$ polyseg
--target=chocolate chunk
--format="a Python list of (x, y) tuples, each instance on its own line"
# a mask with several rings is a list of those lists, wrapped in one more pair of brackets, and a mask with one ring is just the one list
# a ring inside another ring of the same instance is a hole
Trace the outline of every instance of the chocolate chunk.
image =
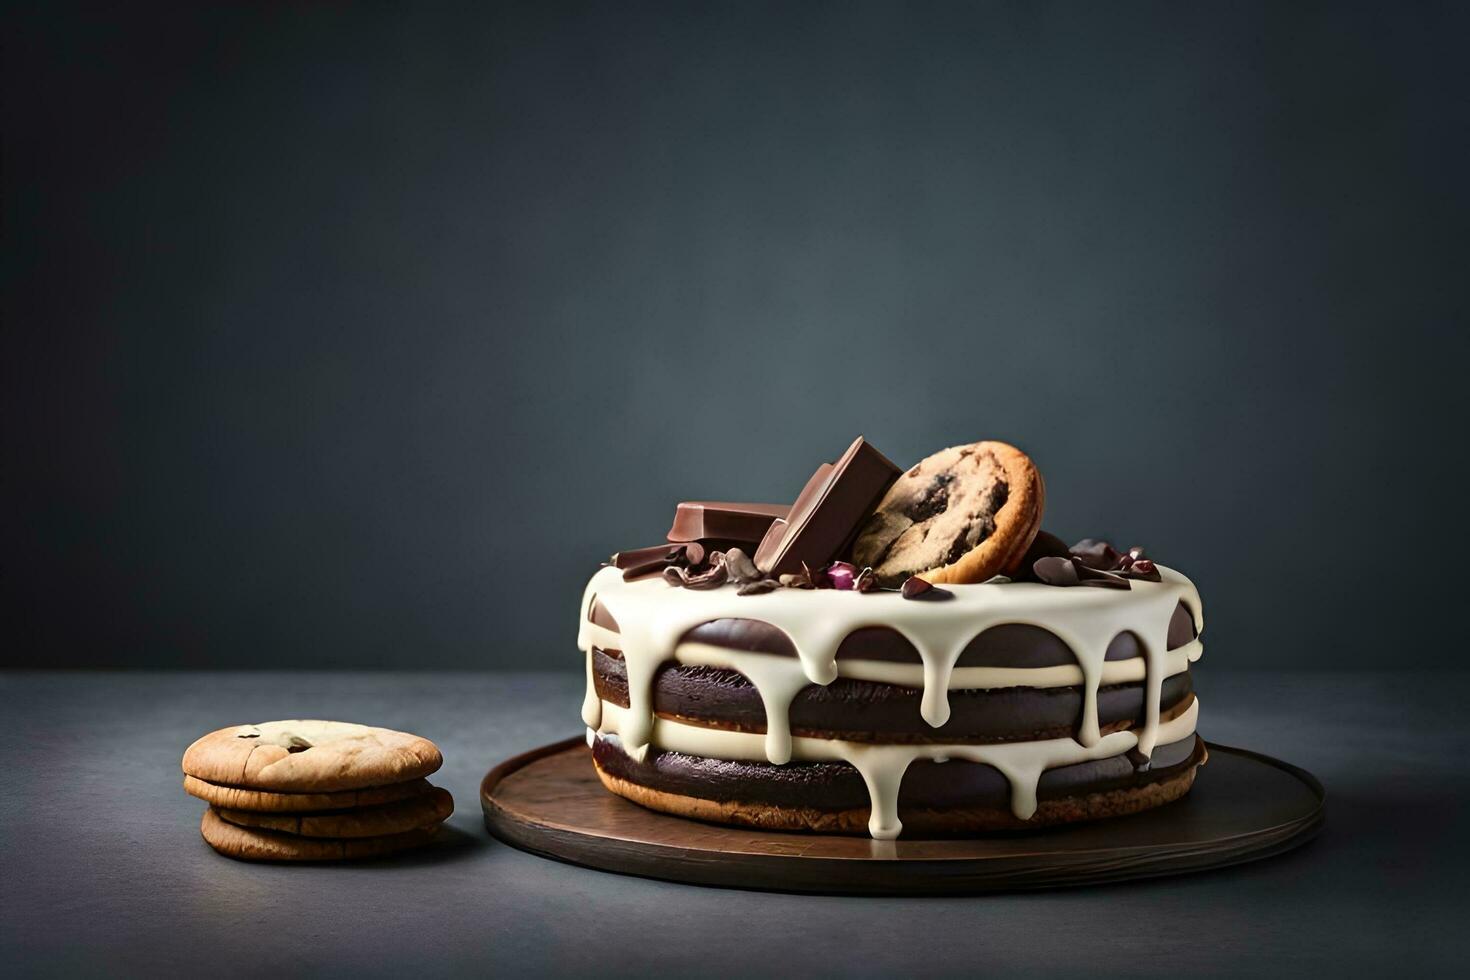
[(837, 462), (819, 467), (796, 500), (785, 519), (773, 521), (755, 553), (755, 563), (764, 572), (773, 575), (797, 572), (803, 563), (820, 568), (840, 555), (901, 472), (895, 465), (859, 436)]
[(752, 549), (759, 544), (774, 520), (786, 518), (790, 509), (787, 505), (709, 501), (688, 501), (677, 504), (675, 519), (666, 537), (672, 542), (702, 541), (707, 544), (714, 542), (722, 546), (743, 545)]
[(764, 594), (775, 590), (781, 586), (775, 579), (763, 578), (743, 583), (737, 590), (737, 594), (743, 596)]
[(905, 599), (931, 601), (948, 599), (953, 598), (953, 593), (945, 589), (940, 588), (917, 576), (910, 576), (904, 582), (901, 588), (901, 595)]

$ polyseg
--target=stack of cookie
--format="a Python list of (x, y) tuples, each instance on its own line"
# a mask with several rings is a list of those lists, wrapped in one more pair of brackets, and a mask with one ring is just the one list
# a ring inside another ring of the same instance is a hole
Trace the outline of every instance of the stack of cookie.
[(185, 791), (210, 803), (200, 827), (204, 840), (220, 853), (237, 859), (273, 861), (315, 861), (371, 858), (427, 844), (453, 809), (452, 795), (423, 778), (439, 769), (443, 759), (435, 744), (417, 735), (351, 723), (315, 720), (292, 720), (230, 727), (205, 735), (188, 748), (182, 760)]

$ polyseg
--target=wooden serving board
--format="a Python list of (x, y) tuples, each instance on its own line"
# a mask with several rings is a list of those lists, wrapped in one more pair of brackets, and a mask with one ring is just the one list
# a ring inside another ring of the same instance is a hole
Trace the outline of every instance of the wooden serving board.
[(594, 868), (673, 881), (719, 886), (841, 894), (944, 894), (1086, 885), (1200, 871), (1261, 859), (1295, 848), (1313, 837), (1324, 821), (1325, 794), (1320, 782), (1301, 768), (1246, 750), (1209, 744), (1210, 757), (1185, 799), (1138, 815), (1082, 824), (969, 838), (875, 841), (865, 837), (771, 832), (703, 823), (647, 810), (606, 791), (598, 780), (584, 739), (578, 736), (517, 756), (493, 768), (482, 782), (481, 797), (487, 829), (503, 841), (530, 852)]

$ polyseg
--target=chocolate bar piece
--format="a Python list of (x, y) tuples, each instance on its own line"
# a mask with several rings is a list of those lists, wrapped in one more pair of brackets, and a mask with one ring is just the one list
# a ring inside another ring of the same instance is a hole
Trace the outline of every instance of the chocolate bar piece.
[(803, 563), (815, 569), (821, 568), (839, 556), (900, 474), (899, 468), (859, 436), (836, 463), (822, 464), (807, 483), (785, 519), (773, 522), (756, 551), (755, 562), (760, 570), (772, 576), (800, 572)]
[(774, 520), (786, 518), (790, 508), (786, 505), (772, 504), (705, 501), (686, 501), (678, 504), (673, 524), (666, 538), (672, 542), (717, 542), (722, 544), (743, 546), (747, 551), (758, 545)]

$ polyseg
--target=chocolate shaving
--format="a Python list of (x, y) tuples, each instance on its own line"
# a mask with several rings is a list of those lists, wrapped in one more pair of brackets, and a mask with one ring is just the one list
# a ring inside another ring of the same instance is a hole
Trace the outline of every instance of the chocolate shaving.
[(1121, 551), (1106, 542), (1096, 538), (1086, 538), (1072, 546), (1072, 555), (1092, 569), (1119, 574), (1127, 579), (1140, 579), (1146, 582), (1163, 582), (1163, 576), (1158, 575), (1158, 568), (1137, 544), (1125, 551)]
[(779, 576), (778, 581), (779, 585), (783, 587), (809, 590), (814, 588), (809, 579), (801, 575), (793, 573), (786, 573)]
[(800, 576), (807, 583), (805, 587), (813, 589), (825, 589), (833, 586), (823, 570), (811, 568), (806, 562), (802, 560)]
[(731, 579), (737, 583), (744, 584), (754, 582), (765, 578), (751, 559), (740, 548), (732, 548), (724, 553), (724, 561)]
[(904, 599), (927, 601), (945, 600), (952, 598), (954, 594), (947, 590), (940, 588), (917, 576), (909, 576), (904, 582), (900, 591)]
[(619, 552), (611, 557), (610, 564), (623, 571), (623, 580), (630, 581), (650, 575), (659, 574), (665, 569), (674, 566), (692, 566), (701, 564), (705, 557), (705, 549), (697, 543), (685, 544), (665, 544)]
[(870, 567), (865, 567), (858, 574), (853, 582), (853, 589), (860, 593), (867, 593), (878, 589), (880, 584), (874, 570)]
[(669, 584), (697, 590), (706, 590), (713, 589), (725, 584), (729, 578), (727, 567), (722, 553), (716, 552), (711, 558), (708, 568), (696, 572), (677, 566), (671, 566), (663, 571), (663, 576)]
[(1121, 576), (1090, 567), (1079, 558), (1044, 557), (1036, 560), (1033, 565), (1033, 573), (1039, 581), (1045, 584), (1062, 587), (1085, 586), (1118, 589), (1131, 589), (1130, 583)]
[(743, 596), (765, 594), (780, 588), (780, 584), (777, 580), (769, 578), (760, 578), (740, 585), (736, 594)]
[(1114, 570), (1125, 555), (1117, 550), (1107, 541), (1088, 538), (1080, 541), (1070, 547), (1070, 554), (1087, 567), (1104, 571)]

